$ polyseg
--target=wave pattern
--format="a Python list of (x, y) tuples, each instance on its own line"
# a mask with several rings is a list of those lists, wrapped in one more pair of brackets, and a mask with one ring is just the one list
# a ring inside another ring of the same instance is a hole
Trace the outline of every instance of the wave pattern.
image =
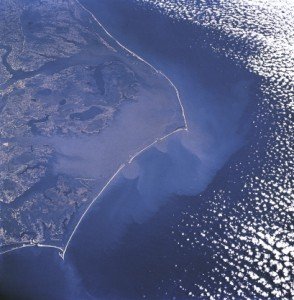
[[(218, 53), (234, 60), (237, 64), (241, 64), (262, 78), (261, 92), (262, 100), (258, 105), (258, 112), (253, 123), (255, 129), (247, 160), (235, 161), (229, 168), (233, 171), (228, 173), (228, 184), (200, 196), (211, 199), (206, 204), (206, 211), (200, 214), (188, 210), (182, 212), (183, 216), (181, 221), (173, 230), (175, 241), (183, 252), (199, 249), (212, 252), (214, 266), (205, 277), (197, 276), (192, 289), (188, 276), (175, 280), (179, 289), (191, 297), (202, 297), (212, 299), (236, 298), (248, 299), (259, 298), (290, 299), (294, 292), (293, 285), (294, 234), (293, 217), (293, 133), (292, 127), (294, 90), (294, 3), (290, 1), (237, 1), (137, 0), (141, 4), (160, 11), (174, 19), (182, 20), (214, 30), (217, 34), (219, 40), (228, 40), (226, 44), (210, 41), (209, 45)], [(187, 270), (195, 270), (195, 265), (186, 266), (187, 275), (192, 273)]]

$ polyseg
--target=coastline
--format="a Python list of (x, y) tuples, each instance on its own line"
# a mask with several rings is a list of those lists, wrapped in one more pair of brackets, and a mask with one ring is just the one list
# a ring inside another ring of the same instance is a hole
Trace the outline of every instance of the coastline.
[(134, 159), (158, 143), (165, 140), (170, 136), (178, 132), (183, 131), (189, 131), (188, 126), (184, 108), (181, 99), (180, 94), (178, 90), (172, 81), (162, 71), (158, 70), (152, 65), (136, 54), (124, 46), (111, 35), (107, 30), (97, 19), (94, 14), (82, 5), (79, 0), (75, 0), (76, 4), (80, 6), (82, 10), (86, 11), (90, 16), (97, 24), (115, 43), (129, 54), (133, 56), (145, 64), (157, 73), (164, 77), (169, 83), (174, 90), (177, 96), (178, 101), (180, 106), (183, 119), (184, 123), (184, 126), (176, 129), (162, 137), (156, 139), (150, 144), (138, 151), (133, 155), (132, 155), (128, 161), (120, 165), (116, 171), (102, 188), (98, 194), (90, 203), (79, 219), (74, 228), (69, 238), (66, 243), (64, 248), (48, 244), (40, 244), (36, 243), (26, 244), (1, 252), (0, 251), (0, 255), (12, 252), (18, 250), (31, 247), (50, 248), (55, 249), (59, 251), (59, 256), (64, 260), (67, 250), (72, 239), (80, 224), (92, 206), (96, 201), (113, 181), (125, 166), (132, 163)]

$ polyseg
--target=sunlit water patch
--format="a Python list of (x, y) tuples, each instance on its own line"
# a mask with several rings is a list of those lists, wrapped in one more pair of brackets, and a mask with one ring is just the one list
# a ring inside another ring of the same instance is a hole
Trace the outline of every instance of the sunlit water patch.
[[(176, 241), (183, 251), (205, 251), (210, 248), (215, 266), (204, 276), (195, 275), (195, 280), (191, 283), (191, 271), (177, 281), (179, 288), (189, 296), (199, 296), (214, 298), (234, 297), (247, 298), (275, 298), (287, 299), (293, 295), (293, 222), (293, 140), (291, 120), (293, 116), (293, 74), (294, 69), (293, 34), (293, 3), (289, 1), (215, 1), (151, 1), (137, 1), (148, 5), (150, 9), (154, 9), (176, 20), (185, 20), (189, 23), (218, 31), (218, 40), (206, 42), (217, 52), (230, 58), (237, 64), (241, 64), (262, 78), (262, 100), (258, 105), (256, 118), (253, 122), (255, 129), (250, 146), (246, 152), (246, 160), (240, 155), (228, 168), (227, 182), (213, 187), (204, 194), (198, 197), (207, 208), (204, 216), (191, 207), (183, 212), (183, 219), (174, 232)], [(219, 44), (225, 37), (230, 41), (224, 46)], [(195, 266), (191, 265), (188, 269), (192, 270)]]

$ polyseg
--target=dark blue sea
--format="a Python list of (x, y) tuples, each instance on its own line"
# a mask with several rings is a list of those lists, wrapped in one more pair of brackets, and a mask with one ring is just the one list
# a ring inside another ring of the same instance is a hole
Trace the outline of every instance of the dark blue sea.
[[(136, 159), (133, 164), (122, 172), (97, 201), (79, 227), (70, 245), (63, 262), (54, 249), (28, 248), (0, 256), (0, 268), (1, 299), (56, 300), (65, 299), (187, 299), (192, 289), (198, 299), (202, 291), (195, 289), (195, 283), (212, 288), (215, 281), (211, 279), (211, 271), (216, 265), (213, 246), (208, 239), (202, 237), (202, 245), (196, 244), (192, 247), (179, 242), (178, 236), (193, 229), (182, 220), (188, 215), (194, 215), (203, 231), (207, 225), (221, 236), (222, 232), (211, 206), (214, 191), (229, 188), (232, 195), (224, 213), (233, 214), (231, 207), (240, 201), (240, 190), (243, 183), (238, 171), (231, 167), (247, 160), (258, 138), (257, 129), (252, 124), (260, 98), (259, 94), (260, 78), (250, 72), (243, 66), (220, 54), (216, 54), (210, 47), (210, 43), (229, 44), (229, 40), (217, 40), (217, 32), (183, 21), (175, 20), (130, 0), (82, 0), (83, 4), (87, 7), (117, 40), (167, 75), (179, 90), (187, 118), (189, 132), (179, 132), (158, 146), (151, 148)], [(259, 140), (259, 148), (267, 141)], [(222, 199), (218, 199), (218, 205), (222, 205)]]

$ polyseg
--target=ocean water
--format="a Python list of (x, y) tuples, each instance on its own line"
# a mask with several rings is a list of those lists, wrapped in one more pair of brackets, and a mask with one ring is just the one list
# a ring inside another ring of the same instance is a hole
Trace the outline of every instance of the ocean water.
[(173, 234), (175, 225), (181, 222), (183, 212), (196, 212), (201, 215), (202, 210), (209, 217), (214, 217), (212, 212), (208, 212), (210, 195), (198, 197), (199, 193), (227, 184), (230, 161), (247, 159), (246, 150), (251, 141), (253, 128), (251, 124), (259, 98), (258, 91), (260, 79), (244, 68), (225, 58), (215, 54), (208, 46), (209, 39), (214, 40), (214, 32), (160, 15), (157, 11), (147, 10), (131, 1), (83, 1), (84, 6), (90, 9), (115, 38), (166, 74), (179, 90), (186, 114), (190, 132), (177, 134), (164, 143), (152, 148), (134, 161), (133, 165), (123, 172), (114, 185), (101, 199), (89, 214), (69, 249), (69, 256), (73, 261), (85, 287), (94, 297), (114, 299), (137, 299), (141, 298), (154, 299), (185, 299), (189, 293), (178, 288), (178, 280), (189, 277), (187, 285), (193, 286), (197, 278), (209, 281), (209, 272), (214, 267), (213, 252), (208, 247), (203, 251), (202, 247), (182, 250)]
[[(218, 33), (183, 21), (176, 21), (153, 10), (146, 9), (133, 1), (119, 0), (84, 0), (80, 2), (87, 7), (117, 40), (149, 62), (168, 76), (179, 90), (187, 118), (189, 132), (178, 133), (142, 154), (118, 176), (92, 208), (78, 229), (69, 247), (64, 261), (51, 249), (24, 249), (1, 256), (0, 284), (4, 299), (179, 299), (186, 299), (196, 283), (214, 289), (217, 280), (211, 280), (211, 271), (215, 266), (214, 251), (209, 240), (182, 221), (185, 216), (197, 215), (203, 230), (214, 230), (214, 234), (223, 234), (210, 202), (214, 191), (230, 186), (232, 195), (230, 203), (222, 213), (232, 214), (232, 205), (239, 201), (241, 185), (238, 181), (239, 171), (231, 168), (236, 164), (247, 160), (251, 146), (256, 139), (256, 130), (252, 124), (259, 100), (260, 78), (227, 58), (215, 53), (209, 46), (210, 40), (214, 41)], [(184, 226), (198, 234), (198, 244), (189, 246), (177, 236), (187, 235)], [(207, 218), (212, 220), (207, 226)], [(222, 205), (222, 198), (217, 204)]]

